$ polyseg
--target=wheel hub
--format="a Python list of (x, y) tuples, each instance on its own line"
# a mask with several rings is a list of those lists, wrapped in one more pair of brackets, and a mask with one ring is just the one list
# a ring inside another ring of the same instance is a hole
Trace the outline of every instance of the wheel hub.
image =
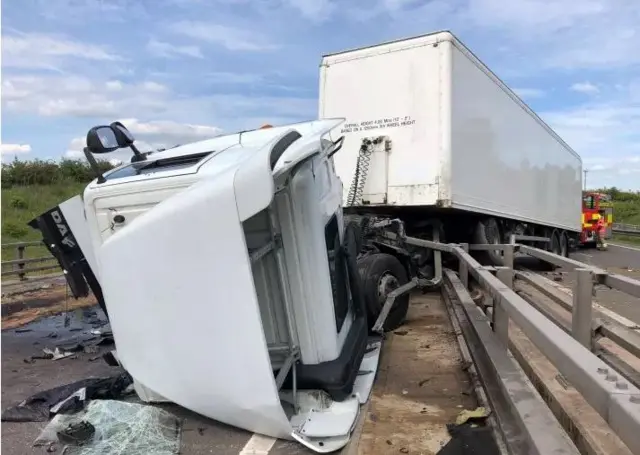
[(387, 297), (390, 292), (398, 288), (399, 284), (397, 278), (390, 274), (386, 273), (381, 277), (378, 283), (378, 299), (381, 304), (385, 302)]

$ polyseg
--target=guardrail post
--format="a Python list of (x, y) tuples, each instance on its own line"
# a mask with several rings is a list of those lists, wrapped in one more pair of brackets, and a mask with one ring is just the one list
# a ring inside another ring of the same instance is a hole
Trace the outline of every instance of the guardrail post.
[(506, 245), (504, 250), (503, 259), (503, 265), (508, 268), (513, 269), (514, 267), (514, 256), (515, 248), (513, 242), (512, 244)]
[(593, 287), (593, 277), (591, 269), (580, 268), (575, 269), (576, 275), (576, 280), (573, 287), (572, 327), (572, 336), (579, 342), (590, 350), (592, 350), (592, 335), (591, 331), (592, 325), (592, 309)]
[[(493, 312), (493, 329), (499, 339), (505, 347), (508, 347), (509, 339), (509, 318), (504, 306), (501, 295), (497, 295), (493, 300), (494, 301)], [(496, 272), (497, 278), (510, 288), (513, 288), (513, 270), (506, 267), (497, 267)]]
[[(24, 271), (25, 265), (24, 261), (20, 263), (16, 264), (19, 272), (18, 275), (20, 281), (22, 281), (26, 280), (26, 275)], [(16, 247), (16, 259), (19, 260), (23, 260), (25, 255), (25, 247), (24, 245), (20, 245)]]
[[(467, 290), (468, 288), (468, 267), (466, 261), (463, 259), (459, 259), (459, 274), (460, 280)], [(469, 251), (469, 243), (463, 243), (459, 245), (467, 254)]]

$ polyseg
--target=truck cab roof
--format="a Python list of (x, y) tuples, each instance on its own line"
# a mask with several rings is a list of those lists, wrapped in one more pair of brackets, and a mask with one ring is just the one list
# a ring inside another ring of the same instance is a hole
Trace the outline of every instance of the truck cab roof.
[(315, 148), (325, 135), (342, 123), (344, 119), (333, 118), (328, 119), (308, 121), (275, 127), (232, 133), (196, 142), (149, 154), (146, 161), (126, 163), (104, 174), (106, 182), (100, 184), (95, 179), (88, 188), (94, 190), (102, 187), (160, 178), (167, 178), (202, 172), (213, 175), (227, 171), (236, 167), (247, 158), (280, 139), (288, 132), (294, 132), (300, 136), (283, 151), (272, 164), (273, 173), (277, 174), (289, 165), (302, 159)]

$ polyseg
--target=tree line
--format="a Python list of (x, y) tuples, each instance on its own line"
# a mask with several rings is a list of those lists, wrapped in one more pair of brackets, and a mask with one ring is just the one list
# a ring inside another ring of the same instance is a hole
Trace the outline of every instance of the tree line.
[[(34, 159), (36, 160), (23, 161), (15, 159), (12, 163), (2, 163), (1, 184), (3, 189), (11, 188), (15, 186), (44, 185), (49, 185), (67, 182), (74, 182), (87, 183), (94, 179), (95, 175), (88, 162), (83, 160), (76, 160), (66, 159), (59, 162)], [(106, 172), (114, 167), (107, 161), (99, 160), (98, 162), (101, 172)]]
[(614, 201), (623, 202), (635, 202), (640, 203), (640, 191), (625, 191), (621, 190), (614, 186), (610, 188), (602, 188), (593, 191), (606, 194)]

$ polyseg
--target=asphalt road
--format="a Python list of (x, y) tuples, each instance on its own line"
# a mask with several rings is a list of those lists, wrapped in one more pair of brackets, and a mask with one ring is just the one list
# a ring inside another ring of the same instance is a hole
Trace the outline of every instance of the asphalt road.
[(632, 273), (636, 272), (640, 275), (640, 247), (630, 246), (614, 243), (609, 245), (608, 251), (600, 251), (596, 249), (586, 249), (577, 251), (572, 254), (572, 257), (577, 260), (611, 270), (617, 273), (628, 272), (628, 269), (633, 269)]
[[(631, 246), (615, 244), (609, 244), (608, 251), (600, 251), (596, 249), (583, 249), (572, 253), (571, 257), (578, 261), (605, 269), (610, 272), (627, 276), (640, 280), (640, 248)], [(596, 286), (596, 292), (595, 301), (607, 308), (635, 322), (640, 325), (640, 299), (616, 290), (610, 289), (603, 286)], [(572, 273), (564, 273), (562, 277), (562, 284), (568, 287), (573, 285)]]
[[(2, 359), (2, 386), (1, 397), (3, 410), (17, 404), (35, 393), (83, 379), (116, 375), (120, 372), (120, 368), (108, 366), (99, 355), (115, 348), (111, 346), (103, 346), (97, 354), (78, 353), (76, 357), (57, 360), (35, 360), (32, 364), (24, 361), (32, 356), (42, 354), (42, 348), (53, 348), (60, 344), (68, 344), (81, 338), (87, 337), (101, 312), (95, 307), (72, 312), (70, 326), (64, 327), (64, 315), (43, 318), (17, 329), (3, 331), (1, 337)], [(181, 449), (181, 453), (187, 455), (215, 454), (232, 455), (255, 453), (251, 451), (244, 451), (253, 434), (208, 419), (175, 405), (163, 405), (163, 407), (184, 420)], [(31, 446), (47, 422), (1, 422), (1, 450), (3, 454), (14, 455), (45, 454), (45, 448)], [(296, 443), (277, 440), (268, 453), (272, 455), (309, 455), (313, 453)], [(51, 337), (52, 332), (56, 334), (55, 338)]]

